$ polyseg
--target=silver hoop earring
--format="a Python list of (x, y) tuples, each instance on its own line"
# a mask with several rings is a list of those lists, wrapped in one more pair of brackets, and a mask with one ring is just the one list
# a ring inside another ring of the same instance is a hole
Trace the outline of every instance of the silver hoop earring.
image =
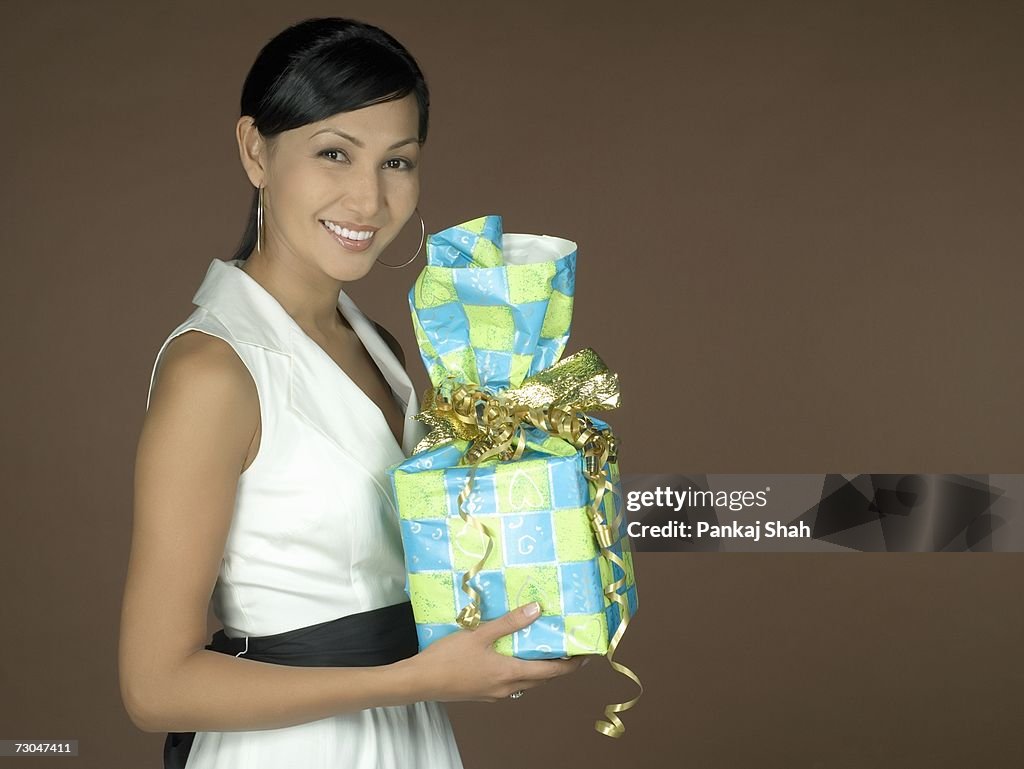
[(406, 262), (400, 265), (391, 265), (380, 261), (378, 257), (376, 261), (383, 266), (393, 268), (401, 268), (411, 263), (418, 255), (423, 246), (425, 237), (425, 223), (422, 217), (423, 216), (418, 213), (418, 206), (415, 210), (420, 219), (421, 225), (421, 237), (419, 246), (413, 256)]
[(263, 188), (261, 185), (258, 189), (257, 225), (257, 252), (261, 252), (261, 246), (263, 239), (263, 232), (264, 228), (263, 217)]

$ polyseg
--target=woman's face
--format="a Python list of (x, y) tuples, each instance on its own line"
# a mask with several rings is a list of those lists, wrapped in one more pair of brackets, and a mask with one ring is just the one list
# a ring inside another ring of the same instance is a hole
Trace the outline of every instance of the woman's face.
[[(239, 136), (244, 164), (253, 184), (264, 186), (264, 227), (268, 251), (296, 268), (314, 267), (342, 282), (363, 278), (412, 216), (419, 197), (418, 109), (414, 94), (338, 115), (278, 135), (270, 148), (259, 141), (249, 118), (239, 120)], [(409, 255), (381, 259), (392, 263), (404, 261)], [(245, 145), (260, 149), (246, 157)]]

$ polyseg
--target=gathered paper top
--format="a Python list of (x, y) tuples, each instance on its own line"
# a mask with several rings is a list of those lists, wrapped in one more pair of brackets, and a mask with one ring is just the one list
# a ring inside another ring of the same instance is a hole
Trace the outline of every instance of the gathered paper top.
[(520, 385), (526, 377), (552, 366), (563, 354), (570, 332), (575, 282), (577, 243), (557, 236), (503, 233), (501, 215), (485, 215), (430, 235), (426, 242), (426, 265), (408, 294), (414, 329), (420, 353), (434, 386), (442, 385), (447, 391), (449, 382), (472, 382), (491, 392)]

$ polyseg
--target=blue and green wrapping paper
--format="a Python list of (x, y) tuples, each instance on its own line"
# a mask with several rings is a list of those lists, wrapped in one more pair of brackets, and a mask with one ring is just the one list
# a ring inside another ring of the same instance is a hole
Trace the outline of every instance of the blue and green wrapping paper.
[(426, 266), (408, 294), (419, 351), (434, 386), (442, 385), (447, 374), (474, 382), (493, 391), (520, 383), (529, 375), (550, 367), (560, 356), (569, 337), (575, 284), (576, 244), (564, 239), (545, 235), (502, 234), (502, 217), (492, 214), (449, 228), (427, 238)]
[[(476, 607), (478, 620), (491, 620), (536, 599), (543, 612), (533, 623), (494, 644), (497, 652), (527, 660), (607, 653), (610, 664), (640, 684), (632, 672), (612, 660), (612, 654), (638, 604), (626, 519), (618, 491), (620, 478), (609, 424), (582, 413), (585, 408), (611, 408), (618, 403), (617, 380), (589, 348), (560, 362), (571, 327), (577, 248), (571, 240), (543, 235), (503, 234), (501, 216), (489, 215), (448, 228), (427, 238), (426, 265), (408, 295), (419, 350), (433, 385), (424, 398), (424, 411), (418, 418), (434, 428), (409, 458), (387, 469), (399, 515), (407, 570), (406, 589), (412, 604), (421, 649), (468, 624), (457, 619)], [(476, 406), (446, 423), (432, 407), (472, 391), (491, 404), (520, 401), (533, 408), (525, 420), (526, 406), (517, 410), (515, 451), (482, 453), (487, 447), (465, 415), (481, 413)], [(550, 398), (550, 387), (523, 397), (533, 382), (578, 369), (591, 355), (608, 376), (576, 375), (574, 385), (614, 382), (614, 399)], [(596, 722), (597, 730), (617, 738), (625, 729), (615, 714), (632, 706), (638, 698), (605, 710), (612, 723)], [(613, 450), (595, 454), (592, 441), (581, 451), (585, 436), (604, 431)], [(548, 415), (567, 420), (573, 414), (576, 433), (552, 430)], [(476, 600), (462, 588), (466, 574)], [(603, 484), (593, 483), (601, 468)]]

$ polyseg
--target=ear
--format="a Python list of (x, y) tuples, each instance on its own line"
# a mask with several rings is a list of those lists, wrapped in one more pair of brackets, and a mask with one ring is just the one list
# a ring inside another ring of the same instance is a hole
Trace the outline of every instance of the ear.
[(244, 169), (252, 184), (256, 187), (262, 186), (266, 180), (266, 172), (267, 150), (266, 142), (255, 125), (251, 116), (241, 116), (236, 124), (236, 137), (241, 161)]

